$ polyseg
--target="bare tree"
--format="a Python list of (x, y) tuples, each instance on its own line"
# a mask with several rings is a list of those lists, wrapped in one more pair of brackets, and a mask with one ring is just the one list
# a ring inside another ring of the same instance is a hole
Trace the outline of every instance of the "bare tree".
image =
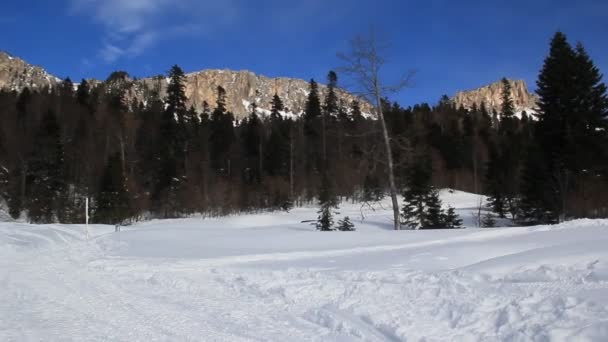
[(394, 93), (408, 86), (413, 75), (412, 71), (409, 72), (392, 85), (384, 85), (380, 78), (380, 74), (385, 61), (381, 54), (387, 48), (387, 45), (379, 42), (374, 32), (370, 31), (368, 35), (358, 35), (350, 42), (350, 51), (346, 53), (338, 53), (338, 57), (343, 61), (344, 65), (337, 70), (343, 73), (351, 76), (357, 84), (360, 89), (357, 93), (374, 105), (375, 114), (380, 123), (384, 142), (385, 149), (390, 192), (394, 216), (394, 229), (399, 230), (400, 228), (398, 195), (396, 185), (394, 173), (394, 167), (391, 144), (391, 139), (388, 132), (382, 106), (382, 98), (391, 93)]

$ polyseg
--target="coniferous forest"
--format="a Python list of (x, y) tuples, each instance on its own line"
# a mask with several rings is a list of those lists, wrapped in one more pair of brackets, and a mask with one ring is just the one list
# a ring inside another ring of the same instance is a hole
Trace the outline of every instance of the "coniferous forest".
[[(24, 214), (33, 223), (83, 223), (85, 199), (90, 198), (93, 222), (122, 224), (145, 218), (168, 218), (199, 214), (213, 216), (265, 210), (289, 210), (292, 206), (320, 202), (318, 229), (329, 230), (334, 224), (332, 216), (340, 200), (368, 202), (382, 199), (387, 193), (387, 167), (379, 120), (363, 114), (359, 102), (343, 103), (336, 94), (341, 75), (329, 70), (324, 94), (312, 79), (304, 113), (296, 119), (282, 117), (283, 100), (275, 94), (270, 115), (259, 116), (254, 105), (249, 116), (238, 121), (226, 108), (225, 88), (217, 87), (217, 102), (205, 104), (203, 113), (186, 106), (183, 71), (176, 65), (169, 70), (167, 96), (161, 99), (159, 89), (149, 89), (141, 102), (131, 101), (127, 95), (131, 80), (125, 72), (113, 72), (104, 83), (92, 85), (83, 80), (76, 88), (68, 78), (53, 89), (0, 92), (0, 194), (14, 219)], [(438, 189), (451, 188), (488, 195), (493, 217), (506, 218), (523, 225), (549, 223), (577, 217), (608, 217), (608, 98), (601, 74), (581, 44), (571, 45), (559, 31), (553, 38), (537, 80), (538, 112), (516, 115), (506, 79), (501, 110), (492, 112), (484, 104), (468, 109), (456, 108), (446, 95), (435, 104), (424, 103), (405, 108), (384, 98), (382, 107), (391, 142), (395, 179), (400, 195), (401, 228), (449, 228), (461, 225), (452, 208), (442, 209), (437, 193)]]

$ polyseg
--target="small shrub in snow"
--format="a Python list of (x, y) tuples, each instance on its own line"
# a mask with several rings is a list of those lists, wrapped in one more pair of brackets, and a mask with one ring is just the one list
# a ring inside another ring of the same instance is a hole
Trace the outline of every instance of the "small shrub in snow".
[(349, 217), (347, 216), (337, 222), (337, 229), (341, 231), (354, 231), (355, 229), (355, 227), (353, 223), (351, 222)]

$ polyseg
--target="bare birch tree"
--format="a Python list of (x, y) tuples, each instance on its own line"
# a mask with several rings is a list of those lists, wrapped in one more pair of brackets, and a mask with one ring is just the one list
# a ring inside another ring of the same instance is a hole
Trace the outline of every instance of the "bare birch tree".
[(385, 85), (381, 79), (381, 71), (385, 61), (382, 55), (387, 46), (383, 43), (379, 42), (374, 32), (370, 31), (368, 35), (357, 35), (350, 43), (350, 51), (343, 53), (338, 53), (338, 57), (345, 63), (338, 70), (343, 73), (351, 76), (357, 84), (359, 91), (356, 92), (374, 105), (375, 114), (380, 123), (384, 142), (389, 183), (390, 192), (394, 217), (394, 230), (400, 230), (400, 221), (398, 197), (394, 172), (394, 165), (391, 144), (391, 138), (388, 132), (382, 106), (382, 98), (389, 94), (394, 93), (408, 86), (413, 75), (412, 71), (408, 72), (395, 83), (391, 85)]

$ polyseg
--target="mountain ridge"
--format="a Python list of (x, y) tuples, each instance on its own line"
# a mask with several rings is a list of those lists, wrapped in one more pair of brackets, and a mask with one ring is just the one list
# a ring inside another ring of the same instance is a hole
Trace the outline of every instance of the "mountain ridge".
[[(504, 87), (501, 80), (474, 89), (457, 92), (452, 100), (456, 107), (463, 107), (470, 110), (474, 105), (480, 107), (483, 102), (491, 113), (492, 111), (500, 112), (500, 108), (502, 104), (502, 93)], [(530, 92), (525, 81), (520, 79), (516, 80), (508, 79), (511, 89), (511, 95), (516, 113), (520, 113), (524, 111), (531, 113), (535, 113), (537, 109), (538, 98), (536, 94)]]
[[(186, 73), (185, 89), (188, 106), (192, 106), (201, 113), (205, 102), (211, 107), (215, 106), (218, 86), (222, 86), (226, 91), (227, 109), (239, 119), (248, 116), (255, 102), (259, 114), (266, 114), (270, 111), (272, 98), (276, 92), (284, 102), (286, 115), (298, 115), (303, 112), (309, 91), (309, 82), (302, 79), (283, 76), (273, 77), (255, 73), (249, 70), (233, 70), (226, 68), (222, 69), (203, 69)], [(42, 89), (55, 86), (62, 80), (49, 73), (42, 67), (30, 64), (26, 61), (0, 49), (0, 88), (19, 91), (26, 87), (34, 89)], [(475, 105), (479, 107), (483, 102), (490, 112), (495, 111), (499, 112), (502, 101), (501, 93), (503, 88), (501, 80), (475, 89), (458, 91), (451, 99), (456, 106), (470, 109)], [(165, 96), (169, 78), (163, 75), (135, 79), (129, 79), (128, 98), (132, 100), (145, 101), (145, 94), (151, 89), (157, 89), (161, 97)], [(536, 113), (537, 96), (529, 92), (525, 80), (509, 80), (512, 90), (512, 96), (516, 112)], [(342, 89), (338, 89), (338, 96), (345, 106), (349, 106), (354, 101), (358, 101), (364, 113), (373, 113), (373, 106), (366, 101)], [(323, 100), (326, 88), (324, 84), (319, 84), (319, 97)], [(86, 79), (95, 85), (103, 82), (95, 79)]]

